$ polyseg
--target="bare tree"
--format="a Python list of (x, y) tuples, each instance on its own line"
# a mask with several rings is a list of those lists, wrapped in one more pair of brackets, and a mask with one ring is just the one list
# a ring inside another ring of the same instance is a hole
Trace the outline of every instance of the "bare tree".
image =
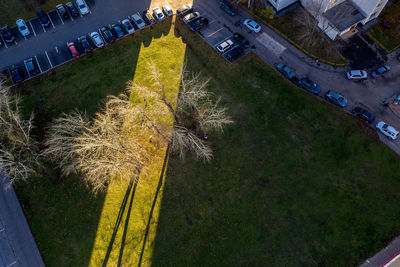
[(5, 169), (10, 179), (11, 183), (13, 183), (19, 180), (27, 180), (31, 175), (36, 173), (40, 169), (39, 156), (39, 151), (37, 143), (31, 135), (33, 127), (33, 113), (27, 120), (21, 117), (19, 108), (20, 100), (19, 95), (12, 95), (9, 88), (1, 84), (0, 87), (0, 166)]
[(101, 112), (97, 113), (91, 122), (84, 114), (77, 112), (63, 116), (52, 123), (46, 143), (47, 148), (43, 153), (58, 163), (65, 175), (77, 170), (85, 175), (85, 182), (92, 185), (94, 191), (103, 190), (111, 180), (116, 177), (123, 180), (134, 178), (138, 179), (139, 174), (146, 171), (146, 167), (160, 148), (169, 145), (172, 153), (176, 153), (183, 157), (188, 150), (198, 158), (204, 160), (210, 160), (212, 156), (212, 150), (208, 142), (207, 132), (213, 130), (221, 131), (225, 125), (232, 122), (226, 114), (226, 108), (220, 107), (220, 100), (213, 101), (212, 94), (207, 91), (208, 80), (201, 79), (199, 74), (194, 75), (189, 73), (183, 67), (181, 82), (181, 89), (178, 96), (168, 95), (168, 89), (162, 81), (158, 70), (153, 64), (149, 64), (148, 70), (151, 78), (154, 82), (152, 88), (128, 82), (127, 91), (117, 96), (108, 96), (105, 107)]

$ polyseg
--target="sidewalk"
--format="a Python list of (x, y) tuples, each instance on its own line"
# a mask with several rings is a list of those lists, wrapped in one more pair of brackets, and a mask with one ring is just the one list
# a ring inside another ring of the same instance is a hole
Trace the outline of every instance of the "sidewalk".
[(400, 250), (400, 237), (398, 237), (395, 239), (385, 248), (372, 257), (366, 260), (360, 267), (369, 267), (382, 266), (384, 265), (394, 267), (396, 267), (400, 265), (399, 261), (398, 260), (389, 264), (389, 265), (386, 264), (399, 254)]
[(37, 267), (45, 267), (27, 222), (14, 190), (12, 186), (8, 186), (10, 182), (4, 171), (0, 171), (0, 176), (0, 266)]

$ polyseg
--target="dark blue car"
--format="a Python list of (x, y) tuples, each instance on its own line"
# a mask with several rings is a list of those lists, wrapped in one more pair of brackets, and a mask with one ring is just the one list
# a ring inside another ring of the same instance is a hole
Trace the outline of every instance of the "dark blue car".
[(361, 119), (365, 122), (368, 123), (372, 123), (375, 119), (374, 115), (372, 114), (368, 111), (367, 110), (357, 106), (352, 111), (353, 114)]
[(308, 91), (317, 95), (319, 94), (321, 90), (317, 83), (313, 81), (312, 81), (308, 78), (302, 78), (299, 82), (300, 87)]
[(228, 14), (232, 16), (238, 15), (237, 14), (237, 13), (234, 9), (232, 5), (226, 1), (221, 1), (220, 6), (220, 8), (226, 12)]

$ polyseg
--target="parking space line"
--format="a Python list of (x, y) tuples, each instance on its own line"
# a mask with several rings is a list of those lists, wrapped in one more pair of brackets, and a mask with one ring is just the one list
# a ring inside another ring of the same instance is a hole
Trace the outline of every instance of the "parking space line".
[(44, 26), (40, 23), (41, 26), (44, 32), (47, 32)]
[(51, 11), (47, 13), (47, 15), (53, 28), (54, 30), (55, 28), (55, 27), (53, 23), (49, 14), (51, 12), (53, 11)]
[(0, 233), (4, 231), (6, 229), (4, 228), (0, 230)]
[(5, 48), (9, 48), (8, 47), (3, 37), (2, 36), (0, 37), (5, 47)]
[(207, 36), (207, 38), (212, 36), (220, 31), (224, 29), (224, 27), (221, 27), (220, 29), (214, 32)]
[(15, 261), (13, 262), (6, 266), (6, 267), (10, 267), (18, 263), (16, 262), (18, 261)]
[(35, 37), (36, 35), (36, 33), (34, 29), (32, 23), (31, 25), (31, 21), (28, 21), (31, 26), (32, 30), (34, 34)]
[(47, 52), (46, 50), (45, 52), (46, 56), (51, 66), (52, 69), (53, 67), (53, 65), (51, 61)]
[(61, 16), (58, 11), (56, 11), (62, 23), (63, 25), (64, 23), (64, 22)]
[(55, 49), (57, 53), (59, 53), (58, 48), (56, 45)]
[(42, 70), (39, 62), (37, 58), (37, 56), (35, 56), (36, 61), (40, 71), (41, 74), (42, 72)]
[(27, 37), (25, 36), (23, 36), (26, 41), (27, 39)]

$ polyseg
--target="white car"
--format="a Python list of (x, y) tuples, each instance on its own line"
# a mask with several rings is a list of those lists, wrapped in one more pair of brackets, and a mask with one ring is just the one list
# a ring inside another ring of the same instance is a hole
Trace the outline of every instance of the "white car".
[(86, 4), (85, 0), (76, 0), (76, 2), (75, 2), (81, 15), (85, 15), (89, 13), (89, 9), (87, 4)]
[(124, 19), (122, 22), (122, 24), (127, 32), (129, 33), (127, 34), (133, 34), (135, 30), (134, 29), (132, 25), (128, 19)]
[(97, 48), (100, 48), (105, 46), (104, 42), (102, 38), (98, 32), (92, 32), (90, 35), (90, 36)]
[(352, 70), (346, 73), (347, 79), (352, 80), (358, 80), (367, 79), (367, 72), (363, 70)]
[(136, 24), (136, 26), (140, 29), (144, 28), (146, 25), (141, 16), (137, 13), (136, 13), (131, 16), (132, 21)]
[(155, 17), (158, 21), (162, 21), (166, 18), (165, 17), (161, 9), (157, 6), (153, 8), (153, 17)]
[(249, 19), (245, 19), (243, 23), (247, 28), (256, 33), (260, 32), (261, 30), (260, 24), (259, 26), (254, 20)]
[(376, 126), (377, 129), (380, 130), (381, 133), (393, 140), (394, 140), (398, 137), (399, 133), (395, 128), (389, 125), (382, 121), (380, 121)]
[(221, 53), (223, 53), (227, 51), (232, 47), (233, 47), (234, 44), (232, 40), (229, 39), (223, 42), (215, 48)]
[(16, 24), (20, 32), (23, 36), (27, 36), (31, 33), (30, 32), (24, 20), (22, 19), (18, 19), (16, 22)]
[(163, 9), (164, 14), (169, 17), (173, 15), (173, 11), (171, 7), (172, 6), (167, 5), (163, 5), (162, 9)]

